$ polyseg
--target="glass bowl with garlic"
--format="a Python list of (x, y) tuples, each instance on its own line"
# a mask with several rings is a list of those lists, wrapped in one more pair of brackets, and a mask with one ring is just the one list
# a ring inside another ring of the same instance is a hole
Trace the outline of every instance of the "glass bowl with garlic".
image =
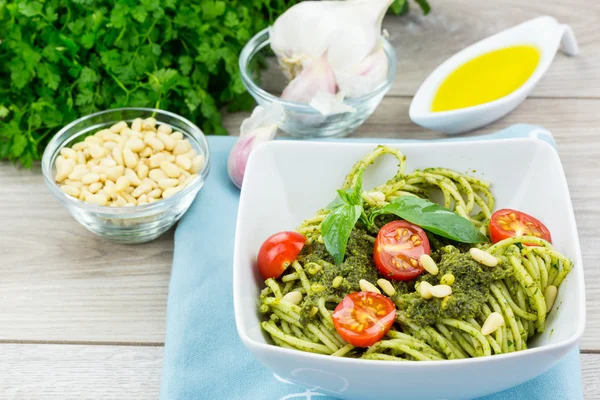
[[(301, 138), (339, 137), (348, 135), (362, 124), (372, 114), (392, 85), (396, 77), (397, 57), (393, 47), (386, 38), (381, 26), (384, 15), (391, 4), (390, 0), (367, 1), (307, 1), (294, 5), (279, 17), (273, 25), (256, 34), (245, 46), (240, 54), (239, 61), (242, 83), (260, 106), (265, 108), (274, 103), (284, 107), (285, 117), (279, 128), (290, 135)], [(269, 67), (260, 79), (251, 73), (251, 67), (266, 60)]]
[(42, 167), (45, 180), (52, 193), (67, 209), (72, 216), (87, 229), (107, 239), (122, 243), (141, 243), (153, 240), (169, 229), (184, 214), (203, 185), (209, 171), (209, 148), (204, 135), (198, 127), (183, 117), (163, 110), (144, 108), (122, 108), (99, 112), (79, 119), (62, 128), (49, 143), (42, 157)]

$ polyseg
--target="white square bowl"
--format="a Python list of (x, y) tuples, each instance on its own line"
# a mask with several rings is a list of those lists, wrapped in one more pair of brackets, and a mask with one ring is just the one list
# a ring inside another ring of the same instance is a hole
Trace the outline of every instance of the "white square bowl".
[[(549, 315), (545, 332), (529, 342), (529, 350), (507, 354), (460, 360), (394, 362), (333, 357), (283, 348), (273, 345), (260, 326), (261, 316), (258, 310), (258, 296), (264, 284), (255, 264), (256, 255), (262, 242), (274, 232), (293, 229), (331, 201), (354, 163), (380, 143), (342, 143), (275, 141), (256, 149), (248, 163), (240, 200), (234, 251), (233, 288), (236, 326), (241, 340), (259, 361), (281, 378), (344, 399), (469, 399), (503, 390), (531, 379), (551, 368), (578, 343), (585, 326), (585, 298), (581, 254), (573, 211), (565, 176), (557, 152), (548, 144), (538, 139), (505, 139), (488, 141), (391, 144), (407, 156), (407, 171), (432, 167), (445, 167), (461, 172), (469, 172), (491, 183), (498, 208), (513, 208), (532, 214), (545, 223), (551, 232), (555, 248), (573, 260), (575, 266), (562, 284), (553, 310)], [(365, 189), (392, 178), (397, 168), (397, 160), (386, 156), (365, 172)]]

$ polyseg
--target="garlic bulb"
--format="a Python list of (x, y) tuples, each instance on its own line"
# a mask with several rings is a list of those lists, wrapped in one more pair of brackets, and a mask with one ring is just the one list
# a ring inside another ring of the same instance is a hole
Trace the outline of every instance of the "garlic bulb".
[(242, 184), (248, 159), (252, 151), (258, 146), (274, 138), (279, 126), (283, 121), (284, 117), (284, 108), (279, 104), (274, 103), (265, 108), (258, 106), (252, 112), (251, 116), (243, 121), (240, 128), (240, 136), (229, 155), (228, 162), (228, 171), (230, 178), (235, 185), (240, 189)]
[[(279, 65), (284, 73), (291, 81), (282, 93), (283, 99), (309, 103), (322, 92), (329, 94), (343, 94), (337, 97), (342, 104), (344, 97), (358, 97), (370, 92), (385, 79), (388, 69), (388, 63), (386, 55), (382, 48), (381, 24), (385, 13), (393, 0), (347, 0), (345, 1), (304, 1), (292, 7), (278, 18), (270, 29), (271, 47), (278, 59)], [(330, 107), (329, 113), (348, 112), (348, 108)]]

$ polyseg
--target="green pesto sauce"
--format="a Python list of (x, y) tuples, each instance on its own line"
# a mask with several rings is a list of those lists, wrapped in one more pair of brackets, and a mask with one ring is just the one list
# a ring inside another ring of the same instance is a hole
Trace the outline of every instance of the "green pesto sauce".
[[(425, 273), (415, 280), (407, 281), (390, 281), (397, 292), (392, 298), (399, 310), (404, 312), (406, 316), (419, 325), (430, 325), (443, 318), (467, 319), (476, 316), (489, 293), (489, 285), (494, 281), (513, 274), (512, 268), (502, 263), (495, 267), (483, 266), (472, 259), (468, 252), (471, 245), (458, 243), (428, 233), (431, 247), (431, 256), (438, 263), (439, 274), (435, 276)], [(322, 266), (321, 270), (313, 275), (306, 273), (314, 293), (304, 297), (302, 305), (301, 323), (305, 324), (313, 319), (312, 311), (320, 298), (325, 297), (330, 305), (335, 306), (349, 293), (360, 291), (359, 280), (364, 279), (376, 285), (377, 280), (386, 277), (379, 273), (372, 259), (373, 239), (365, 230), (355, 227), (348, 242), (345, 261), (337, 266), (323, 244), (317, 243), (305, 247), (299, 256), (304, 265), (312, 261)], [(424, 280), (433, 285), (440, 284), (439, 279), (448, 272), (455, 276), (455, 281), (452, 285), (452, 295), (442, 299), (434, 298), (426, 300), (415, 289), (415, 283)], [(341, 284), (335, 289), (331, 283), (338, 275), (344, 278)]]
[(398, 308), (405, 311), (407, 317), (421, 325), (430, 325), (443, 318), (467, 319), (475, 317), (485, 302), (489, 291), (489, 287), (492, 282), (512, 274), (512, 269), (506, 269), (501, 265), (491, 268), (478, 263), (467, 253), (461, 253), (455, 246), (447, 245), (432, 252), (432, 256), (438, 263), (439, 272), (437, 276), (426, 274), (420, 276), (419, 281), (426, 281), (433, 285), (440, 284), (439, 279), (445, 274), (450, 273), (455, 277), (455, 281), (452, 285), (452, 294), (444, 299), (433, 298), (426, 300), (417, 292), (406, 294), (395, 300)]

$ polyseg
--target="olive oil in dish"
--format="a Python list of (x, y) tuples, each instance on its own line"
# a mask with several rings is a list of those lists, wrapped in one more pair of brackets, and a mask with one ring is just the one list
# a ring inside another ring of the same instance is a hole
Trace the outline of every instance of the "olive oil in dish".
[(466, 62), (451, 73), (441, 84), (434, 98), (431, 111), (436, 112), (449, 111), (484, 104), (501, 98), (513, 92), (523, 85), (531, 76), (538, 65), (540, 58), (540, 52), (536, 47), (529, 45), (519, 45), (499, 49), (486, 53)]

